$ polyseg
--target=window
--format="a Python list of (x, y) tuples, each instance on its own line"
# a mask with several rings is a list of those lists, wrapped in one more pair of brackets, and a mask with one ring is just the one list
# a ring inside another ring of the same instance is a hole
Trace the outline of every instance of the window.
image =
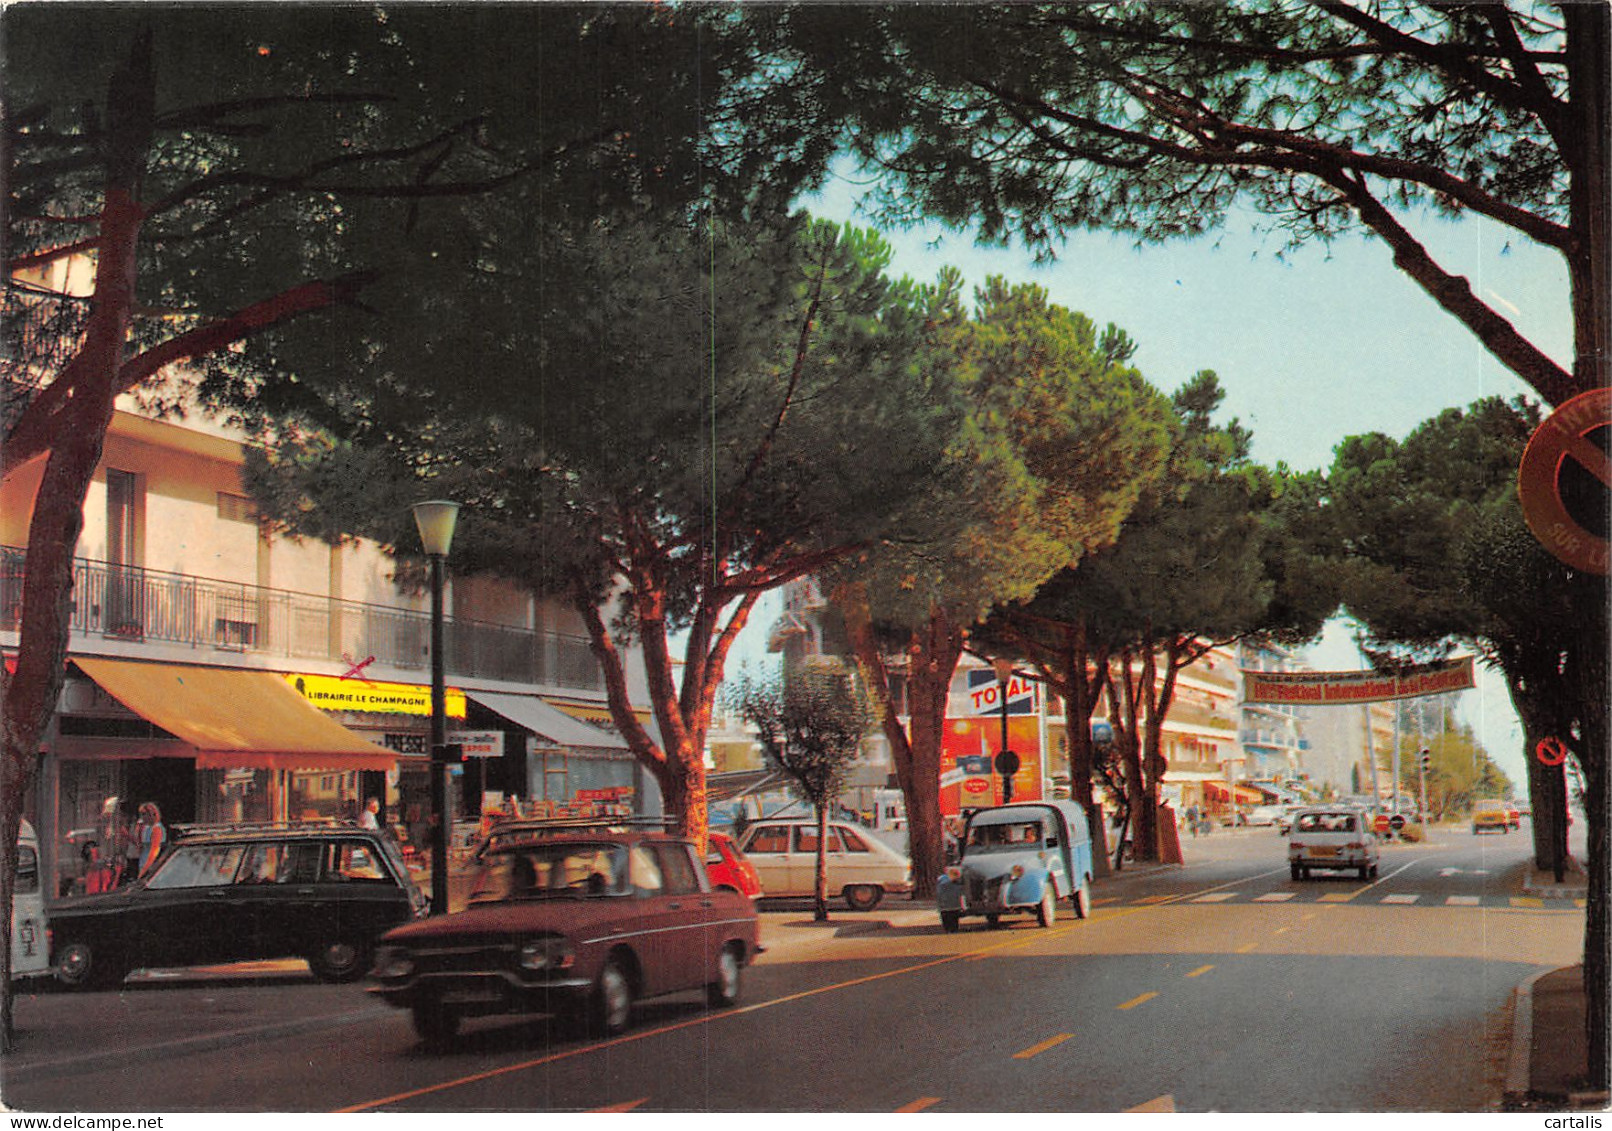
[[(805, 826), (799, 826), (797, 830), (798, 834), (798, 851), (803, 852), (816, 853), (818, 846), (817, 830), (813, 827)], [(838, 830), (832, 827), (827, 830), (827, 851), (831, 853), (839, 853), (843, 851)]]
[(317, 881), (321, 854), (320, 845), (306, 842), (300, 843), (266, 842), (252, 845), (247, 851), (245, 860), (236, 879), (237, 884), (267, 884), (312, 883)]
[(841, 829), (839, 832), (844, 842), (845, 849), (850, 852), (857, 853), (866, 853), (870, 851), (868, 845), (858, 833), (849, 829)]
[(326, 879), (339, 882), (390, 882), (390, 877), (378, 859), (378, 855), (372, 846), (359, 842), (342, 841), (332, 846), (326, 869)]
[(746, 849), (746, 853), (787, 853), (789, 849), (789, 826), (762, 826), (757, 828)]
[(39, 891), (39, 876), (38, 857), (33, 847), (19, 845), (16, 877), (14, 890), (16, 894), (30, 894)]
[(642, 895), (659, 895), (664, 890), (665, 884), (659, 865), (652, 854), (642, 844), (632, 847), (629, 864), (631, 884)]
[(206, 846), (198, 845), (180, 848), (152, 874), (147, 886), (154, 890), (175, 889), (224, 885), (232, 882), (245, 851), (244, 845), (224, 845)]
[(656, 844), (654, 848), (664, 882), (664, 893), (670, 895), (683, 895), (696, 894), (701, 891), (700, 879), (689, 851), (686, 846), (679, 844)]
[(256, 524), (258, 519), (257, 503), (249, 497), (220, 491), (217, 495), (217, 515), (220, 520)]

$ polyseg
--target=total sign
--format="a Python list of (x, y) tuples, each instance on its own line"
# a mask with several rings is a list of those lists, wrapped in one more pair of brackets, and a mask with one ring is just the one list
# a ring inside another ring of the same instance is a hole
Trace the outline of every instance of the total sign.
[[(1000, 714), (1002, 710), (1001, 685), (991, 669), (973, 669), (966, 672), (969, 713), (976, 715)], [(1016, 673), (1008, 682), (1008, 715), (1035, 715), (1037, 684)]]

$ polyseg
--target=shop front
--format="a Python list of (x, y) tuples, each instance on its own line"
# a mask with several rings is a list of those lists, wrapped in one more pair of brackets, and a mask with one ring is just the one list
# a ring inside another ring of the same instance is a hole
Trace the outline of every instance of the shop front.
[(166, 823), (320, 820), (339, 820), (354, 803), (363, 773), (384, 775), (394, 769), (397, 755), (357, 736), (313, 709), (273, 672), (81, 657), (72, 660), (42, 765), (36, 807), (39, 827), (58, 894), (70, 894), (93, 862), (123, 863), (135, 810), (145, 801), (157, 803)]

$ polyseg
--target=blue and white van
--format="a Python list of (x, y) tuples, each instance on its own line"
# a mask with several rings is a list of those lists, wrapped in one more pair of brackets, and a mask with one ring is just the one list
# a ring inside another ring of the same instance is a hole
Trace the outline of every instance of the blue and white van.
[(942, 929), (956, 932), (962, 916), (983, 916), (993, 928), (1005, 914), (1032, 913), (1042, 927), (1053, 925), (1059, 900), (1067, 900), (1077, 918), (1088, 918), (1091, 912), (1092, 848), (1084, 810), (1069, 800), (1018, 803), (977, 810), (970, 816), (962, 837), (960, 861), (946, 870), (937, 882), (937, 902)]
[(50, 940), (48, 935), (38, 838), (30, 823), (24, 820), (20, 826), (17, 850), (18, 859), (13, 898), (11, 944), (11, 974), (13, 979), (50, 974)]

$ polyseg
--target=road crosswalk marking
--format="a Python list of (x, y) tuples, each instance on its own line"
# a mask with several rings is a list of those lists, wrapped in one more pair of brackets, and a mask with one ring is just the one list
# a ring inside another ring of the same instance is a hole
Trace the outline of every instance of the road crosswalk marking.
[(1237, 893), (1231, 892), (1215, 892), (1195, 897), (1191, 902), (1200, 903), (1207, 903), (1220, 902), (1230, 900), (1236, 897)]
[(1284, 902), (1294, 899), (1297, 893), (1293, 892), (1271, 892), (1255, 897), (1255, 902)]
[(1415, 904), (1420, 898), (1418, 894), (1396, 893), (1384, 896), (1381, 902), (1388, 904)]
[(1512, 907), (1529, 908), (1542, 908), (1544, 904), (1542, 899), (1537, 897), (1510, 897), (1509, 902)]
[(1468, 895), (1453, 895), (1446, 898), (1446, 904), (1453, 906), (1477, 906), (1481, 904), (1481, 897)]

